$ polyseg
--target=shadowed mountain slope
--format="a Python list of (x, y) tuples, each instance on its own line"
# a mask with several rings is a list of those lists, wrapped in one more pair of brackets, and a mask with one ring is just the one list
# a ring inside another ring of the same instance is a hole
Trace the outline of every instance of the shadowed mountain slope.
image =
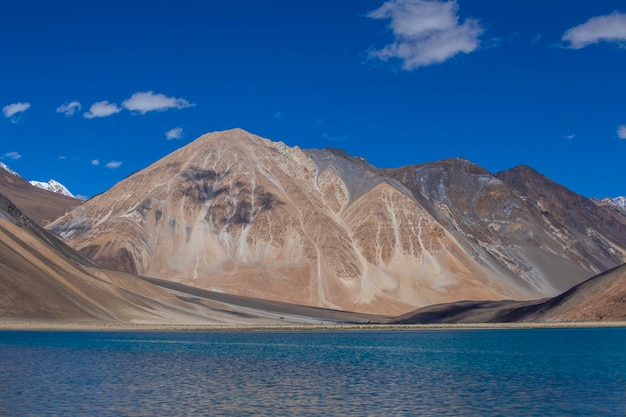
[(595, 276), (574, 287), (558, 296), (547, 300), (525, 301), (466, 301), (429, 306), (403, 315), (391, 321), (397, 324), (442, 323), (498, 323), (521, 322), (611, 322), (626, 321), (626, 264)]
[(626, 264), (598, 275), (578, 285), (566, 292), (541, 304), (525, 308), (503, 317), (504, 320), (531, 322), (575, 322), (598, 321), (626, 321)]
[(33, 222), (5, 197), (0, 194), (0, 319), (84, 321), (135, 323), (200, 324), (263, 324), (323, 322), (357, 322), (380, 321), (386, 318), (322, 310), (309, 307), (267, 302), (206, 292), (201, 294), (195, 289), (182, 286), (174, 288), (124, 273), (104, 270), (74, 251), (50, 233)]

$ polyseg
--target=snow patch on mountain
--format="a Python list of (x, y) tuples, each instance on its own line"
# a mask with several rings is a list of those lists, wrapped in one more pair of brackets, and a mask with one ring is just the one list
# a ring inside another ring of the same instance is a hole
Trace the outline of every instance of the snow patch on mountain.
[(0, 168), (4, 169), (4, 170), (13, 175), (18, 177), (22, 177), (14, 171), (9, 168), (8, 166), (1, 162), (0, 163)]
[[(68, 196), (74, 198), (85, 199), (87, 198), (80, 198), (84, 196), (78, 197), (71, 193), (68, 188), (54, 179), (50, 179), (48, 182), (38, 181), (32, 180), (28, 182), (33, 186), (63, 195)], [(4, 163), (0, 162), (0, 168), (13, 175), (20, 178), (24, 178), (21, 175), (11, 169)]]
[(75, 198), (75, 196), (62, 184), (52, 179), (47, 182), (35, 181), (33, 180), (29, 181), (30, 184), (36, 187), (44, 189), (53, 192), (67, 196)]
[(610, 205), (615, 207), (626, 214), (626, 197), (622, 196), (618, 196), (620, 197), (610, 198), (605, 198), (601, 200), (604, 202), (610, 204)]

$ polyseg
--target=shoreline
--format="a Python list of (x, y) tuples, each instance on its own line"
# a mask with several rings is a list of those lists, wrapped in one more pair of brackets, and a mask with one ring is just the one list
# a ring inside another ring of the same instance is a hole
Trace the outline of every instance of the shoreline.
[(86, 322), (72, 321), (22, 320), (0, 319), (0, 331), (120, 331), (139, 332), (143, 331), (158, 332), (177, 332), (242, 331), (308, 331), (312, 332), (321, 331), (404, 331), (427, 330), (495, 330), (520, 329), (592, 328), (609, 327), (626, 327), (626, 322), (569, 322), (547, 323), (469, 323), (403, 324), (356, 324), (348, 323), (326, 324), (252, 324), (248, 325), (236, 324), (209, 324), (151, 323)]

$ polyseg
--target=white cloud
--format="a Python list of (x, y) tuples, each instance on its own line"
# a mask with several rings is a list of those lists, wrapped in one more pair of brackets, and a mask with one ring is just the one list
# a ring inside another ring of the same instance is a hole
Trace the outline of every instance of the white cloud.
[(576, 134), (569, 134), (571, 135), (566, 135), (566, 138), (570, 140), (574, 139), (576, 136)]
[[(30, 103), (17, 102), (19, 103), (14, 103), (4, 106), (2, 110), (5, 117), (7, 118), (11, 118), (19, 113), (25, 112), (27, 110), (31, 107)], [(17, 121), (14, 119), (11, 120), (15, 123)]]
[(576, 49), (580, 49), (585, 47), (602, 41), (609, 42), (626, 43), (626, 14), (621, 14), (616, 11), (608, 15), (604, 15), (591, 18), (586, 22), (577, 26), (571, 28), (563, 34), (562, 40), (568, 43), (571, 48)]
[(626, 139), (626, 124), (624, 125), (620, 125), (618, 128), (617, 133), (619, 138), (622, 139)]
[(89, 197), (81, 194), (78, 194), (74, 196), (77, 198), (77, 199), (85, 201), (89, 199)]
[(89, 119), (101, 117), (107, 117), (120, 112), (122, 109), (114, 103), (110, 103), (107, 101), (100, 101), (92, 104), (88, 112), (83, 113), (84, 117)]
[(67, 116), (71, 116), (75, 114), (76, 112), (81, 110), (81, 106), (82, 107), (80, 103), (76, 101), (71, 101), (73, 102), (67, 102), (60, 106), (56, 108), (56, 113), (61, 113)]
[(61, 155), (57, 158), (60, 160), (66, 160), (67, 158), (66, 156), (62, 155)]
[(137, 111), (142, 114), (144, 114), (150, 111), (163, 111), (174, 108), (181, 109), (196, 106), (185, 99), (181, 98), (168, 97), (162, 94), (156, 94), (152, 91), (140, 92), (135, 93), (121, 104), (126, 109), (132, 111)]
[(9, 153), (5, 153), (2, 157), (4, 159), (10, 159), (17, 160), (23, 157), (22, 156), (20, 153), (16, 152), (7, 152)]
[(110, 169), (114, 169), (119, 167), (122, 165), (122, 161), (109, 161), (105, 166)]
[(274, 117), (277, 118), (281, 118), (283, 117), (283, 113), (280, 111), (278, 111), (274, 113)]
[(321, 134), (322, 138), (331, 141), (339, 142), (340, 141), (345, 141), (349, 139), (349, 135), (334, 135), (327, 131), (326, 131)]
[(95, 166), (96, 166), (100, 165), (100, 161), (97, 159), (95, 159), (91, 161), (91, 164)]
[(180, 139), (182, 138), (183, 130), (180, 126), (175, 128), (171, 129), (165, 133), (166, 139), (169, 140), (173, 140)]
[(413, 70), (420, 67), (441, 63), (460, 53), (470, 53), (478, 48), (480, 43), (478, 38), (483, 33), (483, 29), (475, 19), (466, 19), (463, 23), (459, 23), (458, 6), (455, 0), (450, 1), (410, 0), (389, 0), (379, 8), (369, 13), (368, 17), (375, 19), (390, 19), (390, 26), (394, 36), (394, 41), (380, 50), (370, 51), (370, 58), (377, 58), (384, 61), (394, 58), (402, 59), (402, 68), (406, 70)]

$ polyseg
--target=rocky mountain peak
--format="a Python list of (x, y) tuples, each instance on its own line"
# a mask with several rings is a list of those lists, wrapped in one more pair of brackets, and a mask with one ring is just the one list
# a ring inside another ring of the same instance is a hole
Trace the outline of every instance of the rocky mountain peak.
[(53, 179), (50, 179), (48, 182), (36, 181), (33, 180), (29, 181), (30, 184), (38, 188), (44, 189), (53, 192), (70, 197), (75, 198), (75, 197), (64, 185)]

